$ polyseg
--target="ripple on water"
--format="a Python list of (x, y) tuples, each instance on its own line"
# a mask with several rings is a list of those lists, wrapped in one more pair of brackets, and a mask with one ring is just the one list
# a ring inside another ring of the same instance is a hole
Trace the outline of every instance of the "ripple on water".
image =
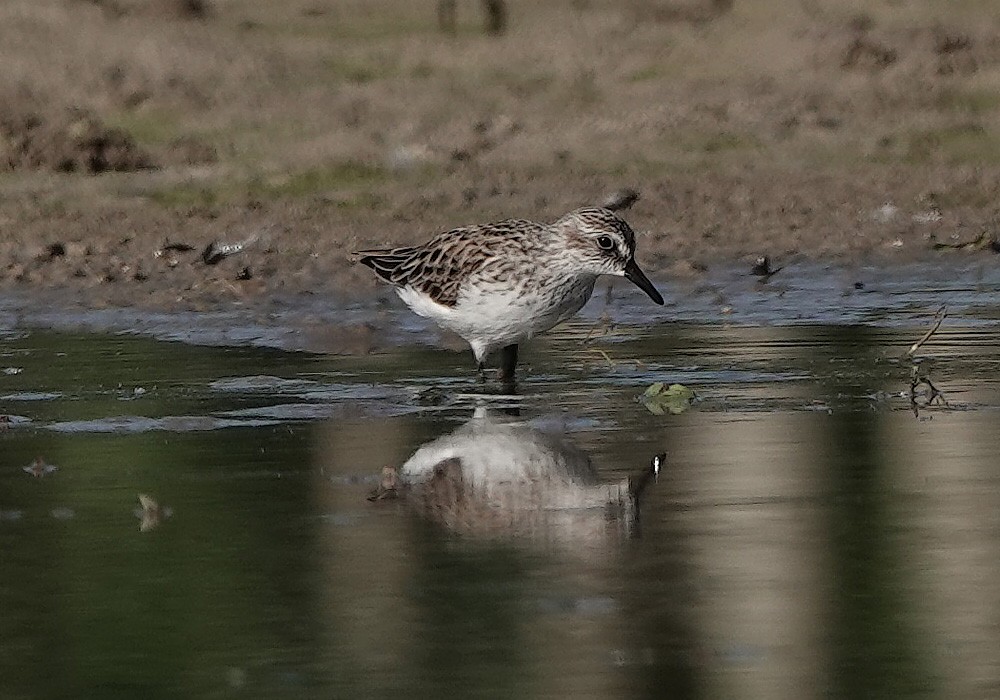
[(23, 401), (27, 402), (40, 401), (46, 401), (58, 399), (63, 397), (62, 392), (39, 392), (28, 391), (24, 392), (16, 392), (0, 396), (0, 401)]
[(50, 430), (62, 433), (141, 433), (153, 431), (186, 432), (208, 431), (234, 427), (259, 427), (278, 424), (282, 421), (257, 418), (249, 418), (240, 420), (213, 416), (170, 416), (158, 418), (139, 416), (115, 416), (101, 419), (55, 422), (44, 427)]
[(356, 383), (324, 383), (319, 381), (302, 379), (289, 379), (268, 375), (254, 375), (250, 376), (222, 378), (209, 383), (209, 387), (214, 390), (228, 393), (259, 394), (293, 396), (313, 401), (375, 401), (400, 398), (405, 395), (403, 391), (391, 386)]

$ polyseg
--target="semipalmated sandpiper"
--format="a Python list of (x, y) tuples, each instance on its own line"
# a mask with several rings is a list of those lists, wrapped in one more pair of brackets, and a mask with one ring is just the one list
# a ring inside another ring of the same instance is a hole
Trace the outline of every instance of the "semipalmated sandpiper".
[(545, 331), (574, 315), (590, 298), (599, 275), (625, 276), (661, 306), (664, 299), (634, 261), (635, 234), (628, 224), (609, 209), (585, 208), (573, 211), (550, 224), (515, 219), (449, 230), (418, 246), (357, 252), (361, 263), (373, 269), (378, 276), (394, 285), (399, 296), (412, 310), (457, 333), (470, 343), (481, 372), (488, 354), (502, 348), (500, 379), (512, 383), (519, 343)]

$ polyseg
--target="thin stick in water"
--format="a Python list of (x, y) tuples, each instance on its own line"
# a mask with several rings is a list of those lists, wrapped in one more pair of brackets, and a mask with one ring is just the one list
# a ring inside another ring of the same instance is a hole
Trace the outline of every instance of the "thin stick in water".
[(930, 339), (933, 334), (937, 331), (947, 315), (947, 306), (943, 304), (935, 315), (935, 323), (918, 341), (911, 346), (904, 356), (907, 358), (912, 357), (917, 350), (926, 342)]

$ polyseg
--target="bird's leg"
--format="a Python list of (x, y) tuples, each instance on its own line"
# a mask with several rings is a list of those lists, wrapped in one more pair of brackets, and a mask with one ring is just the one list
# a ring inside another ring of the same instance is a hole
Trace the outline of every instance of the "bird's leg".
[(485, 369), (485, 365), (483, 361), (478, 361), (477, 366), (478, 377), (477, 379), (478, 383), (485, 383), (486, 379)]
[(498, 381), (511, 386), (513, 385), (515, 378), (515, 369), (518, 358), (518, 344), (511, 344), (501, 348), (500, 367), (497, 376)]

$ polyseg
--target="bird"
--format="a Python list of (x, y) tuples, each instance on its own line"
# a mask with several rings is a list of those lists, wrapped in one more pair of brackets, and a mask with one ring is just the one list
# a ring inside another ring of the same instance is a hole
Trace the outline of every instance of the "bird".
[(514, 219), (453, 229), (439, 234), (422, 245), (379, 250), (365, 250), (354, 253), (360, 263), (372, 269), (377, 276), (393, 285), (397, 294), (411, 310), (458, 334), (470, 344), (482, 379), (488, 355), (499, 348), (501, 352), (499, 379), (506, 384), (513, 384), (519, 344), (577, 314), (592, 295), (597, 278), (602, 275), (622, 276), (633, 282), (657, 304), (663, 305), (664, 299), (635, 262), (635, 233), (625, 220), (607, 208), (587, 207), (573, 210), (550, 224)]
[(656, 455), (640, 469), (614, 481), (604, 481), (588, 455), (571, 444), (564, 435), (545, 432), (529, 424), (504, 422), (487, 415), (473, 418), (454, 431), (420, 446), (400, 467), (383, 467), (379, 484), (367, 499), (372, 502), (400, 497), (422, 515), (456, 533), (489, 538), (511, 537), (540, 540), (574, 549), (599, 547), (611, 535), (638, 535), (640, 505), (648, 488), (657, 482), (666, 459), (664, 452)]

